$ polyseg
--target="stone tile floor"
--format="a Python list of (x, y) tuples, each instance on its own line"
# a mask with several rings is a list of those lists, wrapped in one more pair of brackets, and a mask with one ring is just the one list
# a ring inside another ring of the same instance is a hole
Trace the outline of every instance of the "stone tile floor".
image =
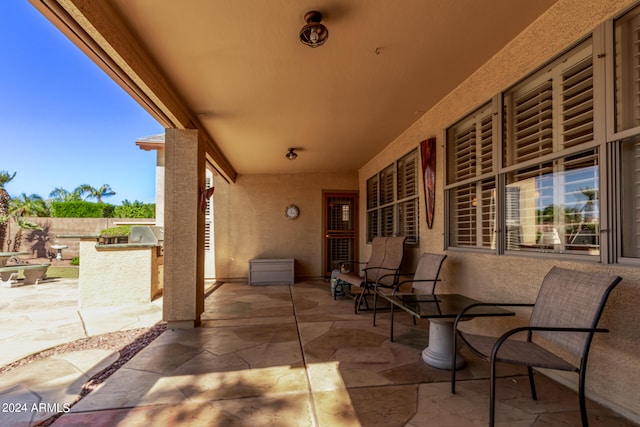
[[(381, 315), (377, 327), (372, 326), (371, 313), (353, 314), (353, 300), (347, 299), (332, 300), (327, 282), (318, 280), (288, 285), (249, 286), (245, 284), (223, 284), (206, 299), (202, 327), (188, 330), (168, 330), (53, 424), (57, 426), (263, 426), (479, 426), (488, 424), (488, 365), (468, 355), (466, 367), (458, 373), (457, 395), (450, 395), (450, 372), (429, 367), (421, 361), (421, 352), (428, 342), (428, 321), (424, 320), (414, 326), (409, 316), (397, 315), (395, 341), (390, 343), (388, 314)], [(531, 401), (525, 371), (501, 366), (498, 388), (497, 424), (505, 426), (579, 426), (580, 420), (576, 393), (538, 374), (537, 379), (539, 401)], [(631, 426), (635, 425), (594, 403), (588, 403), (591, 426)]]

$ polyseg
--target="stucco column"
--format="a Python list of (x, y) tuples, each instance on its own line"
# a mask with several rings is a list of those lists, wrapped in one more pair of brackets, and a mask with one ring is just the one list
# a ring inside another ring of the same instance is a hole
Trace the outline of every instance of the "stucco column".
[(172, 328), (190, 328), (200, 325), (200, 317), (204, 309), (204, 213), (200, 208), (200, 187), (204, 181), (205, 173), (205, 154), (203, 145), (199, 140), (197, 130), (167, 129), (165, 135), (165, 161), (164, 272), (163, 318)]

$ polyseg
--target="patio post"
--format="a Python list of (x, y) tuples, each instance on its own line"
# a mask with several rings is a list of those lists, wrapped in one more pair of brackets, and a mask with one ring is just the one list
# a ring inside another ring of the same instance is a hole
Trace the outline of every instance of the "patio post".
[(164, 225), (165, 229), (164, 254), (164, 285), (163, 318), (171, 328), (191, 328), (199, 326), (201, 314), (204, 310), (204, 213), (200, 208), (200, 188), (205, 176), (205, 155), (204, 142), (200, 139), (198, 130), (188, 129), (165, 129), (165, 204)]

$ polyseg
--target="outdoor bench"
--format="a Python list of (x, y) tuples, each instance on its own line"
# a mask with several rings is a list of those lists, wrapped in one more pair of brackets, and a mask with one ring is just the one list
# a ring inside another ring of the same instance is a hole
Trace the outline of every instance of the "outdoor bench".
[[(10, 287), (22, 285), (35, 284), (37, 281), (45, 279), (47, 270), (50, 264), (19, 264), (8, 266), (0, 267), (0, 285), (4, 287)], [(24, 275), (24, 279), (22, 283), (18, 284), (14, 284), (13, 281), (17, 276), (20, 271), (22, 271)]]

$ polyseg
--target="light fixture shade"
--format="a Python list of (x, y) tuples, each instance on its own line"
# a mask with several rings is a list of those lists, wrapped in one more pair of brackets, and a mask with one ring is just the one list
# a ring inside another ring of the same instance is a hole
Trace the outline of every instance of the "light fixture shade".
[(295, 148), (290, 148), (288, 152), (286, 153), (285, 157), (289, 159), (290, 160), (295, 160), (298, 156), (299, 155), (295, 152)]
[(323, 45), (328, 38), (329, 33), (326, 27), (322, 24), (320, 22), (322, 18), (322, 13), (315, 11), (311, 11), (306, 14), (304, 18), (307, 24), (303, 26), (300, 32), (300, 39), (302, 43), (313, 48)]

